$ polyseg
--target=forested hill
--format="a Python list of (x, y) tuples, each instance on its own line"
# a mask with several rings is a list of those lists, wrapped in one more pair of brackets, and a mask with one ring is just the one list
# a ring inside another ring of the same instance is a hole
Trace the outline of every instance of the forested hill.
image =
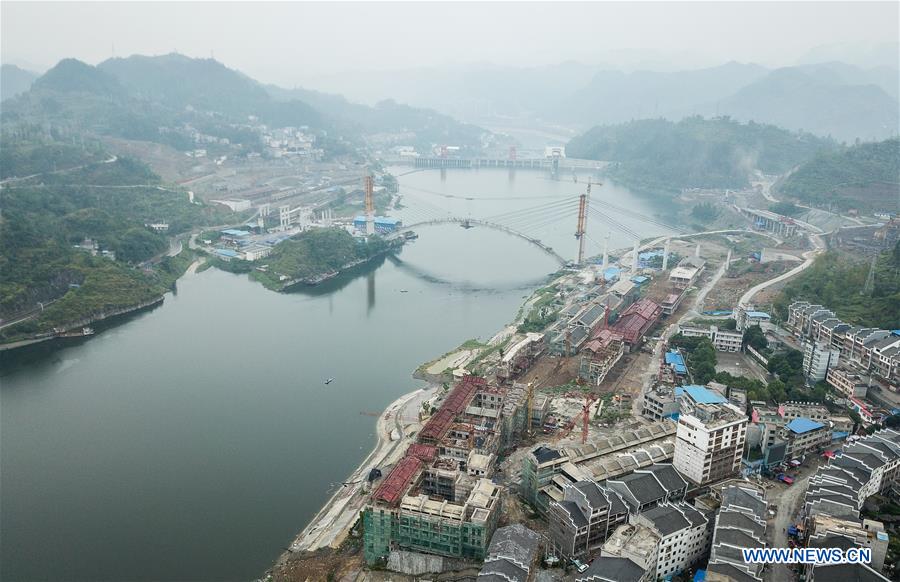
[(900, 211), (900, 137), (883, 141), (861, 144), (831, 152), (824, 152), (801, 166), (787, 178), (779, 188), (780, 193), (811, 205), (833, 207), (839, 209), (853, 208), (896, 213)]
[[(158, 177), (144, 164), (128, 158), (116, 158), (101, 150), (77, 148), (67, 144), (24, 141), (5, 141), (0, 157), (0, 167), (4, 176), (36, 176), (6, 183), (3, 187), (3, 211), (0, 217), (0, 319), (11, 320), (44, 304), (46, 308), (38, 317), (20, 325), (4, 328), (0, 340), (7, 340), (60, 327), (113, 310), (135, 306), (160, 297), (171, 283), (168, 258), (151, 271), (136, 268), (139, 264), (168, 250), (167, 235), (182, 233), (199, 224), (218, 224), (223, 220), (222, 212), (212, 207), (189, 203), (187, 193), (160, 186)], [(156, 232), (146, 224), (161, 222), (170, 225), (166, 234)]]
[(806, 134), (794, 133), (774, 126), (750, 122), (745, 124), (726, 118), (689, 117), (677, 122), (660, 119), (637, 120), (622, 124), (595, 127), (570, 141), (567, 147), (567, 155), (579, 158), (611, 161), (608, 172), (611, 177), (633, 188), (654, 192), (676, 192), (688, 188), (741, 188), (749, 185), (749, 178), (755, 169), (774, 174), (782, 173), (824, 151), (833, 149), (836, 145), (833, 141)]
[(377, 145), (385, 145), (385, 136), (426, 148), (436, 143), (447, 143), (479, 149), (485, 130), (430, 110), (415, 108), (389, 101), (370, 107), (348, 103), (340, 97), (299, 90), (290, 91), (264, 86), (253, 79), (212, 59), (196, 59), (177, 54), (158, 56), (135, 56), (107, 60), (95, 67), (74, 59), (64, 59), (34, 82), (29, 90), (3, 101), (2, 118), (4, 130), (14, 126), (33, 126), (57, 128), (67, 133), (86, 133), (162, 143), (187, 151), (197, 147), (189, 134), (197, 132), (225, 140), (241, 149), (233, 154), (264, 151), (255, 128), (262, 124), (271, 128), (302, 127), (317, 137), (317, 143), (327, 154), (342, 155), (363, 144), (370, 135), (380, 136)]
[(852, 262), (833, 251), (821, 255), (811, 267), (787, 284), (775, 302), (776, 313), (786, 319), (788, 306), (792, 300), (804, 300), (825, 305), (834, 310), (838, 317), (853, 325), (891, 329), (900, 329), (900, 240), (892, 248), (884, 250), (877, 258), (871, 295), (862, 293), (871, 267), (869, 261)]

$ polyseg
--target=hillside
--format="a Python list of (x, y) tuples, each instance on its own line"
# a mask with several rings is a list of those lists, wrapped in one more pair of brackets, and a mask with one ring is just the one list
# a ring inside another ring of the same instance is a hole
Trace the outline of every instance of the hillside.
[[(189, 135), (196, 131), (227, 140), (241, 152), (261, 151), (258, 133), (250, 130), (250, 116), (274, 127), (309, 126), (323, 137), (322, 145), (329, 154), (329, 140), (324, 138), (329, 128), (320, 114), (307, 104), (297, 100), (282, 102), (274, 99), (253, 80), (212, 60), (192, 59), (178, 55), (169, 55), (162, 57), (133, 57), (109, 60), (97, 67), (72, 59), (63, 60), (34, 82), (30, 91), (4, 102), (2, 117), (4, 129), (49, 125), (65, 133), (87, 133), (162, 143), (183, 151), (197, 147)], [(335, 151), (344, 151), (346, 147), (335, 143)]]
[[(103, 311), (145, 302), (161, 296), (170, 280), (168, 274), (159, 272), (171, 262), (165, 259), (155, 270), (147, 271), (132, 267), (168, 249), (167, 236), (145, 227), (148, 222), (168, 222), (170, 235), (185, 231), (199, 224), (223, 220), (220, 212), (212, 208), (189, 203), (186, 194), (158, 187), (159, 179), (143, 163), (122, 158), (110, 163), (110, 156), (102, 151), (81, 149), (57, 143), (3, 143), (2, 175), (28, 175), (36, 169), (33, 160), (51, 156), (65, 161), (74, 168), (6, 184), (3, 191), (4, 205), (0, 228), (0, 318), (8, 319), (34, 309), (39, 302), (53, 304), (35, 320), (5, 329), (2, 337), (6, 339), (59, 327)], [(83, 244), (89, 238), (92, 245)]]
[(610, 161), (609, 175), (627, 186), (653, 192), (676, 192), (686, 188), (741, 188), (749, 185), (748, 178), (754, 169), (775, 174), (784, 172), (796, 165), (813, 157), (817, 152), (834, 147), (832, 142), (806, 134), (797, 134), (772, 126), (753, 123), (742, 124), (727, 118), (708, 119), (692, 117), (676, 123), (661, 119), (635, 121), (618, 125), (596, 127), (570, 141), (567, 147), (567, 154), (574, 157)]
[(214, 59), (195, 59), (176, 54), (152, 57), (137, 55), (126, 58), (108, 59), (97, 67), (115, 78), (135, 97), (144, 100), (155, 101), (177, 110), (189, 107), (200, 110), (219, 112), (243, 121), (252, 115), (273, 126), (299, 126), (326, 127), (322, 116), (308, 104), (297, 99), (282, 101), (274, 100), (260, 84), (240, 72), (230, 69)]
[(835, 252), (829, 252), (818, 258), (814, 264), (786, 286), (775, 302), (776, 312), (784, 319), (787, 315), (787, 307), (791, 301), (800, 299), (828, 306), (845, 322), (855, 325), (893, 329), (900, 329), (900, 241), (893, 248), (882, 252), (877, 261), (872, 296), (861, 294), (870, 268), (869, 261), (848, 262)]
[(822, 153), (800, 167), (788, 177), (779, 188), (780, 193), (811, 205), (842, 209), (853, 208), (898, 213), (900, 209), (900, 139), (895, 138), (880, 142), (860, 144), (833, 152)]
[(22, 69), (14, 65), (4, 64), (0, 68), (0, 101), (16, 96), (29, 90), (33, 82), (39, 75), (33, 72)]
[[(351, 132), (369, 135), (382, 134), (397, 134), (396, 145), (413, 145), (420, 151), (427, 151), (435, 144), (455, 144), (465, 148), (477, 148), (486, 130), (474, 125), (462, 123), (449, 116), (430, 109), (416, 108), (389, 100), (381, 101), (372, 107), (351, 102), (339, 95), (298, 88), (288, 90), (270, 85), (265, 87), (273, 97), (282, 100), (297, 98), (309, 103), (337, 126)], [(388, 135), (381, 135), (380, 140), (390, 145), (391, 140)], [(409, 133), (414, 134), (411, 140)]]
[(703, 69), (671, 72), (642, 71), (626, 72), (614, 70), (598, 71), (586, 85), (565, 99), (557, 114), (566, 121), (583, 125), (620, 123), (635, 119), (662, 117), (677, 119), (698, 113), (698, 105), (725, 98), (747, 85), (765, 76), (768, 70), (758, 65), (732, 62), (716, 67)]
[(792, 67), (775, 70), (763, 78), (742, 88), (734, 94), (716, 104), (718, 111), (740, 120), (770, 123), (792, 130), (804, 131), (845, 141), (877, 139), (883, 139), (895, 134), (900, 120), (897, 98), (893, 97), (858, 70), (851, 67), (834, 65), (813, 67)]
[(252, 276), (269, 288), (283, 291), (285, 283), (280, 276), (287, 276), (287, 283), (307, 280), (311, 281), (338, 271), (384, 253), (389, 248), (387, 242), (377, 236), (370, 237), (367, 241), (356, 238), (345, 230), (338, 228), (308, 230), (276, 246), (271, 254), (266, 260), (268, 267), (266, 271), (254, 271)]

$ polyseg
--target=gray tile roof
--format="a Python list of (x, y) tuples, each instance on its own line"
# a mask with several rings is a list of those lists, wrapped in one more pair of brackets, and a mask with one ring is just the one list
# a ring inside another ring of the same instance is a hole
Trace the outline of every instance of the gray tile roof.
[(528, 569), (538, 551), (540, 540), (540, 535), (521, 524), (514, 524), (496, 529), (488, 548), (488, 560), (501, 559), (509, 560)]
[(641, 513), (641, 515), (651, 521), (659, 533), (664, 537), (685, 529), (689, 528), (692, 524), (691, 520), (687, 519), (679, 510), (684, 508), (680, 506), (689, 507), (684, 504), (679, 504), (679, 508), (678, 510), (674, 504), (662, 504)]
[(528, 572), (513, 563), (506, 560), (494, 560), (496, 561), (486, 562), (477, 576), (478, 582), (526, 582), (528, 578)]
[(647, 469), (655, 474), (657, 478), (670, 493), (687, 487), (687, 481), (675, 469), (671, 464), (654, 464)]
[(816, 582), (875, 582), (888, 581), (889, 579), (879, 574), (867, 566), (859, 564), (839, 564), (835, 565), (827, 565), (817, 566), (813, 568), (813, 580)]
[(719, 513), (717, 524), (717, 528), (729, 527), (749, 531), (754, 535), (761, 539), (764, 537), (766, 526), (753, 520), (748, 514), (737, 511), (726, 510)]

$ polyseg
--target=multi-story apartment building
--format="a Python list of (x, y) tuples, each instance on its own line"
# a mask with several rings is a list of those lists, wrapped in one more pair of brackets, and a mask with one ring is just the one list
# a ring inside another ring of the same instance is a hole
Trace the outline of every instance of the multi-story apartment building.
[(581, 481), (574, 484), (564, 485), (564, 500), (551, 502), (548, 514), (549, 530), (548, 534), (553, 551), (557, 554), (570, 560), (577, 559), (585, 560), (597, 554), (610, 533), (619, 525), (626, 522), (628, 514), (628, 508), (617, 492), (591, 481)]
[(790, 458), (798, 458), (809, 453), (816, 453), (831, 443), (831, 428), (827, 424), (800, 417), (792, 420), (784, 426), (780, 433), (781, 440), (787, 443), (786, 455)]
[(704, 514), (688, 504), (682, 502), (673, 504), (661, 504), (633, 517), (632, 523), (643, 526), (653, 531), (659, 538), (656, 565), (656, 579), (662, 579), (672, 577), (697, 563), (709, 552), (711, 535), (710, 521)]
[(657, 421), (667, 418), (673, 418), (679, 411), (679, 405), (676, 398), (674, 389), (660, 386), (654, 390), (646, 392), (643, 398), (642, 416)]
[(701, 485), (733, 475), (739, 470), (744, 449), (748, 418), (742, 411), (714, 392), (696, 386), (692, 393), (681, 401), (681, 411), (678, 422), (673, 463), (677, 470), (695, 484)]
[(897, 485), (900, 472), (900, 432), (887, 428), (865, 437), (845, 447), (843, 453), (831, 460), (829, 464), (819, 468), (809, 481), (805, 499), (806, 515), (813, 516), (822, 513), (847, 519), (858, 519), (860, 509), (865, 500), (872, 495), (884, 492)]
[(743, 335), (741, 332), (721, 329), (713, 325), (707, 328), (703, 327), (683, 326), (679, 326), (679, 332), (686, 337), (705, 337), (710, 340), (717, 351), (728, 352), (738, 352), (742, 349)]
[(763, 564), (748, 564), (743, 560), (742, 548), (757, 548), (765, 546), (766, 520), (767, 504), (761, 492), (749, 484), (731, 485), (722, 490), (722, 502), (716, 516), (709, 563), (707, 572), (739, 582), (748, 582), (752, 580), (763, 580), (761, 575)]
[(661, 538), (654, 529), (637, 523), (619, 526), (611, 535), (602, 548), (600, 558), (594, 560), (591, 567), (598, 575), (609, 576), (600, 566), (594, 567), (598, 560), (609, 559), (626, 559), (638, 566), (644, 574), (639, 580), (648, 582), (657, 580), (657, 560)]
[(831, 348), (830, 344), (823, 342), (808, 341), (804, 343), (803, 371), (808, 380), (815, 382), (826, 379), (825, 378), (830, 367), (837, 366), (841, 351)]
[(867, 394), (868, 388), (871, 382), (871, 378), (867, 375), (857, 374), (845, 369), (839, 368), (830, 368), (827, 373), (826, 378), (827, 383), (832, 386), (839, 392), (848, 398), (854, 397), (859, 398), (865, 398)]

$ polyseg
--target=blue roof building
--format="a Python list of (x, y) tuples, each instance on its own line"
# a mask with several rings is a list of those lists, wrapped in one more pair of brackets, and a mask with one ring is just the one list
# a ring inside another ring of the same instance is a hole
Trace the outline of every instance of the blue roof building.
[(683, 357), (676, 351), (671, 351), (665, 353), (665, 362), (673, 368), (676, 374), (683, 375), (687, 373), (687, 369)]
[(726, 402), (728, 400), (721, 395), (705, 387), (697, 385), (688, 385), (676, 388), (676, 396), (681, 396), (685, 394), (697, 404), (717, 404)]
[(791, 431), (798, 434), (802, 434), (823, 428), (825, 426), (820, 423), (803, 417), (796, 418), (786, 425), (786, 428)]
[(603, 271), (603, 277), (605, 281), (609, 282), (618, 280), (621, 269), (614, 267), (609, 267)]
[(248, 236), (251, 234), (249, 231), (236, 229), (226, 229), (221, 231), (221, 233), (227, 236), (232, 237), (243, 237)]
[(638, 275), (640, 276), (635, 276), (631, 278), (631, 281), (637, 285), (640, 286), (648, 282), (650, 277)]
[(240, 256), (238, 252), (230, 249), (226, 249), (216, 248), (215, 253), (221, 257), (226, 260), (230, 260), (234, 258), (238, 258)]

